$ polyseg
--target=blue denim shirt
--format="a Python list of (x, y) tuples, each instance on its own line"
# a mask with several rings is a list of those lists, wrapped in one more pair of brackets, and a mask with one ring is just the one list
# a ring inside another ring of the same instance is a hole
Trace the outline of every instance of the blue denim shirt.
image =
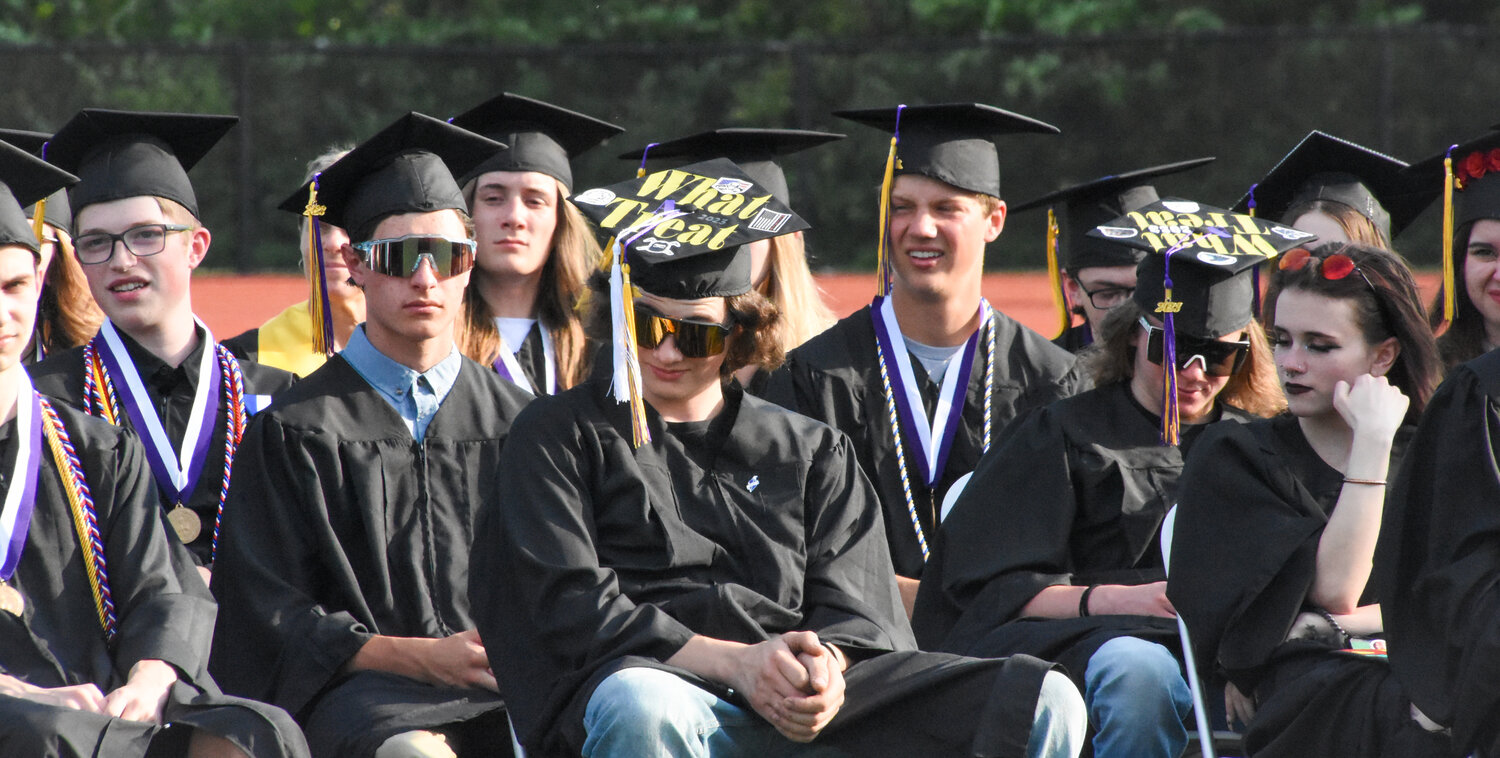
[(341, 354), (350, 364), (400, 415), (416, 441), (421, 441), (432, 418), (456, 382), (462, 363), (461, 355), (455, 346), (447, 357), (426, 372), (420, 373), (387, 357), (370, 343), (361, 324), (355, 330)]

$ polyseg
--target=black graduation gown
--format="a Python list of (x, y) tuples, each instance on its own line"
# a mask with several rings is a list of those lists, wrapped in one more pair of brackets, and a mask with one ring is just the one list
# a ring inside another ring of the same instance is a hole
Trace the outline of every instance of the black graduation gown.
[[(913, 578), (920, 577), (924, 559), (903, 493), (876, 352), (875, 330), (868, 305), (791, 352), (784, 367), (771, 376), (763, 397), (830, 425), (850, 436), (860, 467), (874, 484), (884, 510), (886, 534), (896, 573)], [(1074, 357), (997, 310), (993, 314), (996, 347), (991, 444), (998, 443), (1004, 426), (1022, 414), (1085, 388), (1082, 373), (1074, 367)], [(902, 430), (912, 496), (924, 535), (933, 540), (936, 512), (947, 490), (957, 478), (975, 469), (982, 451), (985, 378), (983, 350), (976, 350), (961, 419), (944, 471), (934, 490), (922, 483), (916, 462), (916, 432)], [(918, 362), (914, 364), (920, 382), (926, 381)]]
[[(1315, 574), (1318, 543), (1343, 486), (1342, 474), (1325, 463), (1306, 441), (1295, 417), (1287, 415), (1243, 425), (1220, 425), (1208, 432), (1191, 454), (1181, 480), (1169, 598), (1188, 625), (1200, 667), (1216, 666), (1244, 693), (1254, 693), (1259, 707), (1245, 734), (1246, 749), (1256, 756), (1444, 756), (1447, 739), (1423, 732), (1408, 716), (1409, 701), (1386, 662), (1334, 652), (1330, 644), (1309, 640), (1285, 641), (1297, 615), (1310, 607), (1307, 598)], [(1393, 465), (1399, 460), (1409, 434), (1401, 433), (1393, 449)], [(1367, 589), (1361, 604), (1377, 602), (1378, 597)]]
[(1085, 322), (1077, 325), (1071, 325), (1058, 336), (1052, 340), (1053, 344), (1075, 355), (1093, 343), (1093, 336), (1089, 324)]
[[(254, 419), (239, 450), (213, 584), (221, 605), (211, 669), (227, 691), (277, 704), (299, 717), (316, 755), (368, 755), (395, 733), (502, 716), (500, 697), (486, 691), (434, 686), (393, 675), (369, 672), (346, 675), (341, 669), (372, 635), (439, 638), (475, 628), (467, 593), (470, 546), (476, 517), (494, 504), (501, 450), (512, 420), (531, 396), (466, 358), (457, 379), (418, 444), (397, 413), (341, 356), (335, 356)], [(503, 718), (498, 718), (497, 744), (508, 744)]]
[(254, 327), (240, 334), (220, 341), (235, 357), (243, 361), (249, 361), (253, 362), (258, 360), (259, 346), (259, 327)]
[[(197, 369), (206, 345), (201, 338), (197, 348), (178, 366), (179, 378), (164, 396), (151, 377), (157, 370), (166, 368), (165, 363), (138, 345), (133, 339), (121, 332), (122, 341), (142, 375), (142, 380), (175, 450), (181, 443), (191, 411), (197, 379), (189, 368)], [(202, 527), (200, 533), (187, 547), (197, 565), (209, 565), (212, 561), (213, 530), (217, 516), (224, 457), (227, 414), (220, 395), (220, 409), (212, 429), (203, 469), (199, 482), (185, 506), (198, 515)], [(38, 391), (85, 410), (83, 346), (50, 355), (30, 371)], [(294, 376), (282, 370), (240, 360), (247, 395), (275, 395), (293, 384)], [(161, 490), (159, 499), (163, 509), (171, 510), (176, 504)], [(124, 415), (122, 398), (122, 425), (133, 428), (128, 415)], [(117, 384), (117, 392), (124, 392), (122, 384)]]
[[(131, 668), (140, 660), (159, 659), (177, 668), (180, 681), (174, 686), (164, 712), (164, 721), (203, 729), (226, 738), (257, 758), (308, 755), (301, 733), (286, 713), (267, 705), (221, 695), (205, 671), (215, 608), (201, 581), (180, 582), (149, 469), (138, 441), (132, 434), (54, 402), (79, 458), (96, 509), (108, 580), (118, 621), (114, 643), (106, 644), (60, 474), (45, 442), (41, 454), (36, 506), (18, 568), (10, 581), (28, 600), (21, 618), (0, 612), (0, 672), (49, 688), (92, 683), (106, 694), (124, 684)], [(153, 738), (172, 729), (0, 696), (0, 756), (144, 756)], [(14, 421), (10, 421), (0, 465), (8, 474), (15, 461)]]
[[(1030, 654), (1061, 662), (1081, 684), (1088, 659), (1102, 643), (1123, 635), (1159, 642), (1176, 651), (1176, 625), (1174, 620), (1132, 615), (1108, 615), (1063, 619), (1021, 618), (1021, 610), (1039, 592), (1049, 586), (1087, 586), (1093, 584), (1142, 584), (1164, 580), (1158, 534), (1162, 519), (1173, 502), (1184, 449), (1160, 444), (1160, 418), (1134, 400), (1127, 382), (1118, 382), (1058, 401), (1032, 414), (1009, 431), (1004, 442), (986, 454), (943, 525), (933, 558), (925, 571), (912, 623), (921, 647), (973, 655)], [(1183, 446), (1190, 447), (1206, 425), (1184, 425)], [(1238, 409), (1222, 406), (1221, 419), (1242, 421), (1250, 417)]]
[(1391, 664), (1414, 702), (1429, 718), (1452, 728), (1455, 755), (1478, 750), (1489, 756), (1500, 754), (1500, 624), (1500, 454), (1500, 352), (1493, 351), (1453, 369), (1427, 406), (1388, 499), (1371, 583), (1381, 596)]
[(723, 411), (710, 423), (668, 426), (648, 407), (652, 444), (632, 450), (628, 406), (614, 403), (604, 381), (591, 381), (558, 396), (538, 399), (518, 418), (501, 464), (500, 505), (482, 514), (473, 554), (470, 590), (480, 630), (518, 730), (535, 754), (576, 754), (583, 741), (582, 714), (595, 686), (608, 675), (630, 665), (667, 669), (725, 699), (737, 695), (663, 663), (696, 633), (751, 644), (791, 630), (811, 630), (844, 649), (851, 660), (845, 706), (819, 740), (849, 746), (853, 754), (927, 755), (975, 748), (975, 755), (1020, 755), (1025, 749), (1045, 664), (1033, 659), (982, 661), (916, 651), (896, 590), (872, 489), (856, 465), (847, 438), (828, 427), (746, 395), (731, 382)]

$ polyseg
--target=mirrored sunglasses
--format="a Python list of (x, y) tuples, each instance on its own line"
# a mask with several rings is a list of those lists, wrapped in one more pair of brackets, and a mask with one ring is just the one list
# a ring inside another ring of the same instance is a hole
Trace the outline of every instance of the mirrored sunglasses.
[(475, 256), (475, 244), (473, 240), (454, 240), (432, 235), (411, 235), (399, 238), (372, 240), (353, 245), (363, 256), (367, 266), (373, 272), (389, 276), (408, 277), (415, 272), (423, 259), (427, 259), (440, 278), (447, 278), (464, 273), (473, 267)]
[(685, 358), (702, 358), (720, 354), (724, 351), (731, 325), (708, 323), (667, 317), (647, 305), (636, 303), (634, 307), (634, 321), (637, 345), (647, 349), (653, 349), (660, 345), (669, 335), (673, 337), (676, 348)]

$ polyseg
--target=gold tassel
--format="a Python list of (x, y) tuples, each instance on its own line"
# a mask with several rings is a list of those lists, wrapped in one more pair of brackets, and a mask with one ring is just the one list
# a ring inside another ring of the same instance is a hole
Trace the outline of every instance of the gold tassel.
[(1063, 285), (1057, 252), (1059, 228), (1054, 209), (1049, 207), (1047, 221), (1046, 251), (1048, 274), (1054, 303), (1059, 313), (1059, 327), (1054, 339), (1062, 336), (1071, 325), (1071, 314)]
[(643, 399), (639, 390), (641, 383), (639, 364), (636, 348), (636, 326), (634, 320), (634, 288), (630, 280), (630, 264), (621, 264), (623, 288), (621, 293), (626, 331), (627, 368), (629, 372), (630, 406), (634, 447), (638, 448), (651, 442), (651, 434), (649, 428)]
[(1455, 276), (1453, 256), (1454, 215), (1453, 196), (1455, 182), (1450, 148), (1449, 154), (1444, 159), (1444, 174), (1442, 230), (1442, 260), (1443, 316), (1442, 321), (1437, 330), (1440, 334), (1453, 320), (1455, 308)]
[(33, 217), (32, 221), (34, 234), (36, 238), (38, 246), (45, 244), (45, 219), (46, 199), (44, 198), (36, 202), (33, 211)]
[(330, 316), (325, 307), (327, 296), (326, 272), (320, 259), (321, 253), (318, 237), (320, 218), (327, 210), (316, 202), (318, 179), (314, 177), (309, 186), (309, 199), (303, 213), (307, 220), (306, 251), (310, 293), (309, 298), (309, 307), (311, 318), (311, 338), (313, 351), (330, 357), (334, 351), (334, 344), (329, 335), (329, 322)]
[(878, 236), (877, 259), (877, 294), (883, 297), (889, 294), (891, 271), (890, 253), (888, 244), (890, 203), (897, 152), (898, 137), (893, 135), (891, 142), (883, 174), (879, 213), (880, 232)]

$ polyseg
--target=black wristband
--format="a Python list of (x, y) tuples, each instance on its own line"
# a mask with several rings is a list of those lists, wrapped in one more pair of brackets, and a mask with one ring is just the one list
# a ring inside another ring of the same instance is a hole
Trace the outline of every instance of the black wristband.
[(1340, 636), (1342, 641), (1342, 646), (1346, 648), (1349, 647), (1352, 638), (1350, 634), (1339, 624), (1331, 613), (1325, 609), (1315, 607), (1314, 610), (1325, 619)]
[(1087, 617), (1091, 615), (1089, 609), (1089, 600), (1092, 593), (1099, 585), (1089, 585), (1080, 595), (1078, 610), (1079, 617)]

